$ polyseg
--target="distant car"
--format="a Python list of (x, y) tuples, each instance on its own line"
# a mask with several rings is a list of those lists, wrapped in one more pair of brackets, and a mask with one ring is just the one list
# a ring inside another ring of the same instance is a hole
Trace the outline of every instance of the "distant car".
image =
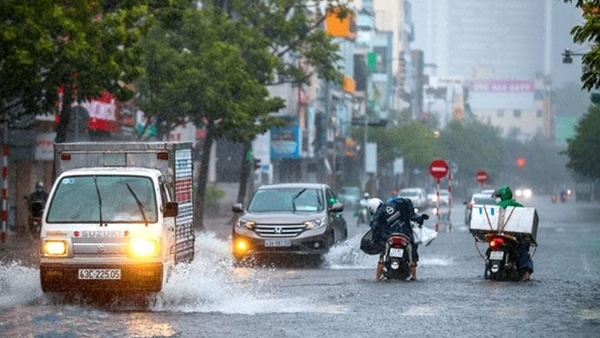
[[(439, 194), (439, 205), (448, 205), (450, 202), (450, 194), (449, 190), (445, 189), (440, 189)], [(431, 207), (435, 207), (437, 203), (437, 194), (435, 191), (428, 194), (427, 193), (428, 205)]]
[(518, 198), (531, 198), (533, 194), (532, 189), (528, 188), (524, 188), (522, 187), (514, 190), (515, 197)]
[(497, 205), (497, 199), (492, 197), (491, 198), (491, 193), (476, 193), (471, 196), (470, 201), (464, 202), (465, 206), (466, 204), (464, 221), (467, 226), (471, 223), (470, 222), (472, 212), (472, 208), (474, 204), (483, 205)]
[(339, 192), (338, 197), (339, 201), (343, 203), (345, 208), (346, 207), (354, 209), (358, 207), (360, 200), (361, 192), (359, 187), (349, 186), (343, 186)]
[(289, 254), (318, 257), (328, 252), (334, 244), (346, 240), (348, 235), (346, 220), (342, 217), (343, 204), (339, 202), (335, 193), (327, 184), (288, 183), (285, 184), (264, 185), (258, 188), (252, 197), (247, 208), (240, 203), (233, 204), (232, 211), (243, 214), (233, 226), (232, 234), (233, 256), (238, 263), (246, 258), (267, 255)]
[(398, 197), (411, 199), (414, 207), (419, 210), (426, 209), (428, 205), (427, 194), (424, 188), (418, 188), (406, 188), (399, 190)]

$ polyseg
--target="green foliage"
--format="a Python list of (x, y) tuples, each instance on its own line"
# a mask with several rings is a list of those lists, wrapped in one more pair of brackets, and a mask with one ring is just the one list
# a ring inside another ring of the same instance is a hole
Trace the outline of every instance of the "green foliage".
[(225, 190), (221, 189), (214, 185), (208, 185), (206, 191), (205, 205), (211, 206), (216, 205), (219, 201), (225, 197)]
[(58, 99), (58, 89), (60, 85), (74, 85), (73, 98), (66, 99), (78, 101), (97, 96), (104, 91), (110, 91), (120, 99), (126, 99), (132, 95), (132, 90), (122, 85), (133, 81), (141, 72), (138, 62), (140, 53), (137, 42), (144, 33), (147, 14), (147, 0), (132, 0), (113, 4), (105, 9), (103, 1), (28, 1), (6, 0), (0, 6), (0, 76), (3, 80), (0, 86), (0, 100), (7, 100), (17, 97), (21, 98), (24, 106), (30, 113), (47, 112), (53, 108)]
[[(582, 9), (584, 22), (580, 25), (573, 26), (570, 33), (573, 37), (573, 42), (580, 44), (585, 44), (590, 46), (591, 50), (582, 56), (582, 62), (584, 71), (582, 73), (581, 79), (584, 89), (589, 90), (600, 88), (600, 47), (597, 42), (600, 41), (600, 0), (576, 0), (575, 7)], [(566, 3), (572, 3), (572, 0), (562, 0)]]
[(504, 142), (497, 128), (474, 121), (467, 122), (454, 120), (449, 123), (440, 135), (439, 142), (447, 160), (457, 163), (460, 169), (457, 177), (462, 177), (469, 181), (474, 177), (476, 172), (480, 170), (486, 170), (490, 176), (497, 176), (503, 167), (504, 162)]
[[(440, 155), (440, 151), (436, 144), (436, 140), (434, 136), (433, 130), (418, 122), (410, 122), (401, 126), (386, 128), (372, 127), (368, 127), (368, 142), (376, 142), (378, 145), (378, 167), (390, 167), (397, 157), (404, 157), (404, 163), (407, 168), (427, 168), (432, 160)], [(352, 134), (354, 139), (361, 139), (364, 132), (364, 127), (353, 127)]]
[(593, 179), (600, 179), (600, 106), (592, 106), (580, 121), (576, 128), (576, 134), (574, 138), (567, 140), (568, 147), (565, 152), (569, 158), (567, 166), (572, 169), (577, 173)]

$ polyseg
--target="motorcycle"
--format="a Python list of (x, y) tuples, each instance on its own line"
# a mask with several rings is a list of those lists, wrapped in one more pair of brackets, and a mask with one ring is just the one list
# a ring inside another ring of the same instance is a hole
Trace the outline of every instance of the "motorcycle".
[(42, 219), (44, 207), (44, 203), (41, 201), (28, 201), (29, 205), (29, 218), (28, 216), (29, 223), (29, 229), (34, 238), (38, 239), (41, 233)]
[(356, 226), (361, 226), (359, 225), (363, 223), (368, 225), (370, 223), (372, 216), (368, 210), (367, 206), (361, 204), (360, 208), (356, 211), (356, 215), (357, 219)]
[(568, 193), (566, 192), (561, 192), (560, 198), (562, 203), (565, 203), (567, 201)]
[(401, 233), (392, 233), (387, 237), (385, 251), (383, 258), (384, 267), (383, 268), (383, 277), (390, 279), (397, 279), (406, 280), (410, 275), (410, 259), (412, 252), (412, 246), (410, 242), (410, 238), (406, 235)]
[[(385, 279), (393, 279), (406, 280), (410, 275), (410, 265), (413, 246), (412, 246), (410, 237), (402, 233), (392, 233), (387, 236), (383, 258), (383, 270), (382, 274)], [(411, 221), (413, 228), (422, 225), (423, 221), (429, 218), (428, 214), (423, 214), (420, 218), (420, 222), (415, 221)]]
[(499, 233), (490, 233), (485, 236), (488, 243), (488, 248), (486, 252), (485, 259), (486, 264), (485, 266), (484, 279), (498, 281), (517, 281), (522, 279), (523, 275), (523, 271), (520, 271), (518, 264), (518, 252), (517, 250), (519, 243), (516, 237), (509, 234)]

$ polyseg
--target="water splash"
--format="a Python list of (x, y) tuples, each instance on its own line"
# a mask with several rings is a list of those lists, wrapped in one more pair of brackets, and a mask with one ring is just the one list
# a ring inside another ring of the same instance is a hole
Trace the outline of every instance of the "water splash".
[(43, 296), (39, 284), (39, 269), (23, 266), (18, 261), (5, 264), (0, 263), (0, 309), (8, 309), (20, 304), (30, 304), (35, 302)]

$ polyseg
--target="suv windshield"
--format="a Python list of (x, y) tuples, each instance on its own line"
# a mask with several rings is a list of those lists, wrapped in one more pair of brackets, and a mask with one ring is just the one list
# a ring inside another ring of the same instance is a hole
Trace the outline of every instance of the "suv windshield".
[(296, 188), (282, 188), (278, 189), (259, 189), (254, 195), (248, 207), (248, 211), (253, 212), (271, 212), (276, 211), (319, 212), (324, 209), (324, 198), (321, 190), (316, 189)]
[(61, 222), (70, 223), (75, 222), (79, 223), (118, 222), (145, 222), (145, 217), (150, 224), (157, 221), (157, 209), (152, 181), (148, 177), (130, 176), (120, 176), (109, 175), (105, 176), (80, 176), (64, 177), (60, 182), (53, 197), (48, 211), (47, 222), (52, 223)]

